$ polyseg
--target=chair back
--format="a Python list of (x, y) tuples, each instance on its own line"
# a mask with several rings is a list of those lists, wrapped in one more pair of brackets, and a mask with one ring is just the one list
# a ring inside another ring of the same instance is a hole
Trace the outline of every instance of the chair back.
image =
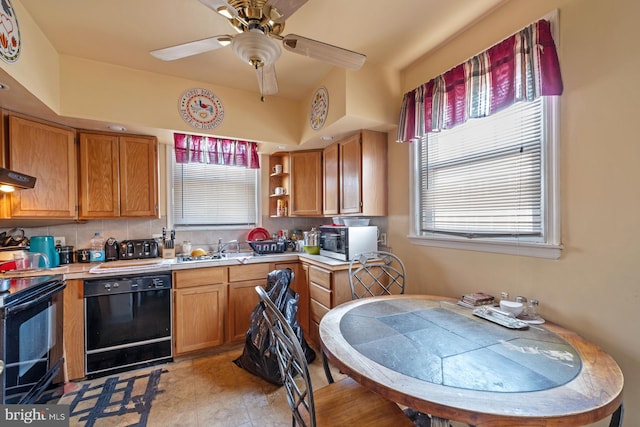
[(375, 296), (385, 295), (404, 294), (405, 284), (405, 268), (403, 262), (395, 255), (389, 252), (379, 251), (373, 251), (356, 255), (350, 262), (348, 273), (351, 289), (352, 299), (357, 299)]
[(311, 380), (306, 357), (299, 341), (293, 330), (277, 307), (270, 298), (267, 292), (261, 286), (256, 286), (255, 289), (264, 308), (263, 315), (270, 330), (272, 341), (286, 393), (288, 403), (292, 412), (293, 425), (316, 427), (315, 409)]

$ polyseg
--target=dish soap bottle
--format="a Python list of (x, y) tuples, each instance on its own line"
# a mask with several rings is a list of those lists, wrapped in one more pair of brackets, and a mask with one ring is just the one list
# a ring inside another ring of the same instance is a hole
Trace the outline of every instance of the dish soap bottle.
[(105, 261), (105, 239), (101, 236), (99, 232), (95, 232), (94, 236), (91, 240), (90, 259), (91, 262), (101, 262)]

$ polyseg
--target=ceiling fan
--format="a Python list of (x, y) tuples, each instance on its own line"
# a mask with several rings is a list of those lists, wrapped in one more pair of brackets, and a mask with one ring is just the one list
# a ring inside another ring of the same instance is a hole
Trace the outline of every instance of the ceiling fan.
[(274, 65), (281, 53), (280, 45), (276, 40), (281, 41), (286, 50), (330, 63), (348, 69), (359, 69), (365, 62), (366, 56), (362, 54), (294, 34), (281, 35), (286, 20), (309, 0), (198, 0), (202, 3), (227, 19), (238, 35), (218, 35), (204, 39), (156, 50), (149, 52), (156, 58), (167, 61), (171, 61), (206, 52), (230, 45), (234, 52), (239, 58), (253, 66), (256, 71), (262, 100), (264, 96), (278, 94), (278, 84)]

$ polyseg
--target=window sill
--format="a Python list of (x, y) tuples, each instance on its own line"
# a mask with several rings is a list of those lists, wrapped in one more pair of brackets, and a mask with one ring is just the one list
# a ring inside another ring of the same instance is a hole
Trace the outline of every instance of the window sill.
[(408, 235), (410, 242), (416, 245), (465, 250), (523, 256), (551, 259), (559, 259), (563, 249), (562, 245), (557, 245), (527, 242), (512, 242), (462, 239), (458, 238), (433, 236), (424, 236)]

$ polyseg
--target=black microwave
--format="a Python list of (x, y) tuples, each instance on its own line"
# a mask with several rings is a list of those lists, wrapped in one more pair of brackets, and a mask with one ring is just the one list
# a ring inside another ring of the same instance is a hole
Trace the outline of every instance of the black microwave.
[(353, 260), (358, 253), (377, 251), (378, 230), (377, 226), (355, 226), (351, 227), (343, 226), (320, 226), (320, 255), (346, 261)]

